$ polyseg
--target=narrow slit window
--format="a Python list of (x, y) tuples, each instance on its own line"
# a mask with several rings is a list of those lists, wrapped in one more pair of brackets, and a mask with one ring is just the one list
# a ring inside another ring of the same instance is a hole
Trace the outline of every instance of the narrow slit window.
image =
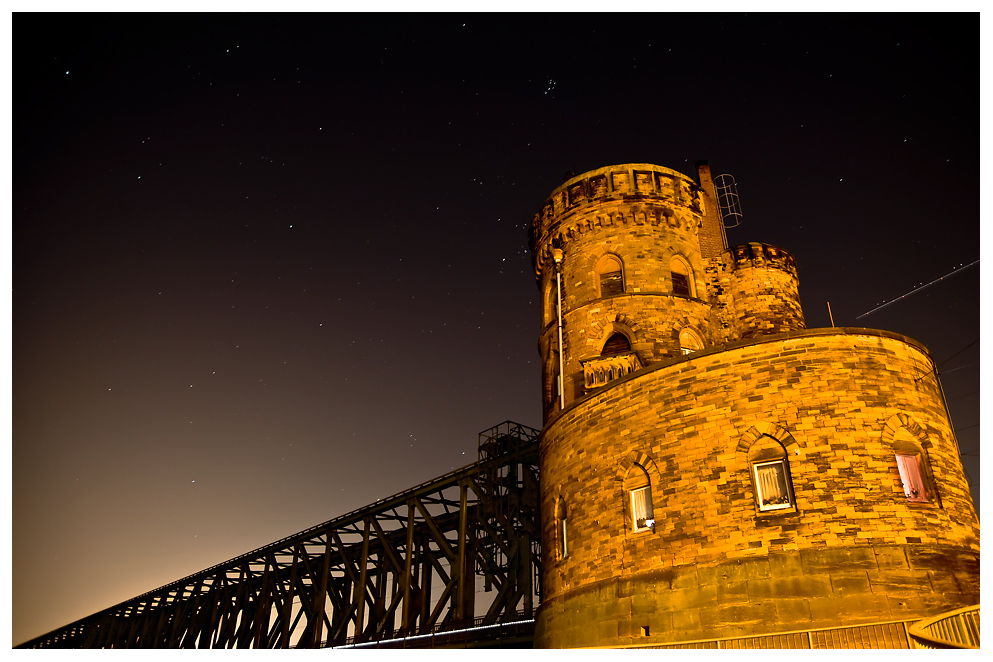
[(921, 473), (919, 459), (917, 455), (908, 455), (898, 454), (896, 457), (898, 467), (906, 497), (909, 501), (925, 503), (929, 501), (927, 493)]
[(563, 516), (560, 521), (561, 525), (561, 546), (560, 550), (562, 559), (563, 558), (567, 557), (569, 552), (568, 539), (568, 534), (567, 517)]
[(770, 462), (763, 462), (754, 464), (755, 481), (758, 494), (760, 511), (790, 508), (792, 503), (787, 477), (787, 468), (784, 460), (775, 460)]

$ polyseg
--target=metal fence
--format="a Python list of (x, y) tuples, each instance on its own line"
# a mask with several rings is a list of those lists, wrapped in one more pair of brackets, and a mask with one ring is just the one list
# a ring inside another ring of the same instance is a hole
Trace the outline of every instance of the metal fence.
[(911, 626), (908, 631), (916, 648), (937, 649), (960, 648), (980, 648), (980, 604), (945, 613), (929, 619), (924, 620)]

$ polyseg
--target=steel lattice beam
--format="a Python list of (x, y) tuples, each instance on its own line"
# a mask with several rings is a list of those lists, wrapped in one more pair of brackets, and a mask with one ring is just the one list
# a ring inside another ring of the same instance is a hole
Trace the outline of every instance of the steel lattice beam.
[[(321, 647), (375, 641), (533, 617), (540, 591), (540, 529), (538, 493), (537, 430), (508, 421), (480, 435), (480, 461), (380, 501), (109, 608), (23, 644), (18, 648), (233, 648)], [(477, 602), (490, 601), (483, 616), (476, 617)], [(477, 599), (476, 578), (480, 578), (488, 591)]]

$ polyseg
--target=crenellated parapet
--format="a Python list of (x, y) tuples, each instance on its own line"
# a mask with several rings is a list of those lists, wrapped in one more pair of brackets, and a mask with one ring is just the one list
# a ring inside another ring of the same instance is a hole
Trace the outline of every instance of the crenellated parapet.
[(706, 204), (702, 189), (692, 178), (671, 169), (651, 164), (623, 164), (596, 169), (570, 179), (555, 189), (533, 218), (529, 232), (536, 278), (540, 281), (542, 272), (550, 263), (552, 248), (561, 248), (572, 239), (603, 227), (628, 225), (657, 227), (670, 230), (695, 231), (699, 226)]
[(771, 268), (780, 269), (789, 273), (796, 279), (797, 274), (795, 259), (789, 252), (777, 246), (756, 242), (750, 242), (731, 247), (726, 250), (726, 262), (731, 269), (736, 270), (747, 268)]
[(730, 315), (731, 338), (742, 339), (806, 329), (800, 298), (797, 271), (794, 258), (790, 253), (776, 246), (755, 242), (730, 247), (722, 255), (724, 272), (720, 277), (724, 302)]

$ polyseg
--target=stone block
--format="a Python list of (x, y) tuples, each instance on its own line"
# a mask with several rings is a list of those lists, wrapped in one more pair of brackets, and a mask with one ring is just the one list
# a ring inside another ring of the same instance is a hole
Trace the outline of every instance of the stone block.
[(708, 567), (697, 567), (700, 585), (716, 584), (730, 582), (738, 582), (770, 576), (770, 562), (768, 558), (762, 557), (755, 558), (744, 558)]
[(876, 594), (895, 595), (916, 595), (922, 592), (931, 592), (930, 579), (926, 571), (903, 570), (869, 570), (867, 574), (872, 592)]
[(777, 599), (774, 603), (776, 611), (776, 622), (781, 624), (788, 625), (790, 629), (798, 629), (803, 627), (810, 623), (811, 619), (811, 614), (808, 600), (802, 598), (798, 599)]
[(945, 547), (918, 545), (907, 545), (906, 550), (906, 555), (911, 568), (927, 570), (939, 569), (945, 571), (962, 572), (979, 576), (979, 554), (968, 551)]
[(784, 554), (781, 553), (777, 554), (770, 554), (768, 557), (770, 576), (777, 577), (802, 575), (804, 571), (800, 555), (795, 553)]
[(827, 597), (833, 595), (830, 577), (824, 573), (817, 575), (806, 575), (790, 577), (775, 577), (764, 580), (754, 580), (748, 582), (748, 595), (751, 600), (759, 600), (773, 598), (806, 598)]
[(811, 616), (811, 620), (815, 627), (831, 627), (847, 621), (853, 623), (889, 620), (889, 608), (886, 596), (871, 594), (860, 594), (849, 596), (840, 596), (809, 599), (808, 604)]
[(863, 547), (834, 547), (819, 549), (804, 549), (800, 553), (804, 574), (829, 573), (834, 571), (873, 570), (878, 568), (872, 548), (867, 546)]
[[(700, 608), (690, 608), (688, 609), (674, 610), (671, 614), (673, 632), (690, 633), (698, 634), (701, 628)], [(687, 638), (697, 638), (694, 636)]]
[(717, 604), (717, 591), (716, 586), (703, 586), (703, 587), (675, 590), (670, 593), (671, 607), (674, 612), (706, 606)]
[(873, 547), (876, 558), (876, 562), (879, 569), (902, 568), (908, 568), (909, 566), (905, 551), (906, 547), (902, 545), (882, 546), (877, 545)]
[(843, 597), (850, 595), (870, 593), (871, 588), (866, 570), (852, 573), (833, 573), (830, 575), (833, 592), (836, 596)]
[(716, 636), (730, 636), (732, 629), (736, 635), (743, 628), (764, 623), (774, 622), (777, 616), (775, 605), (770, 601), (764, 601), (735, 605), (723, 605), (701, 608), (700, 613), (701, 625), (704, 630)]
[(597, 637), (595, 645), (599, 645), (608, 644), (614, 642), (620, 634), (619, 625), (625, 621), (612, 621), (608, 620), (596, 623), (594, 627), (587, 629), (596, 633)]

